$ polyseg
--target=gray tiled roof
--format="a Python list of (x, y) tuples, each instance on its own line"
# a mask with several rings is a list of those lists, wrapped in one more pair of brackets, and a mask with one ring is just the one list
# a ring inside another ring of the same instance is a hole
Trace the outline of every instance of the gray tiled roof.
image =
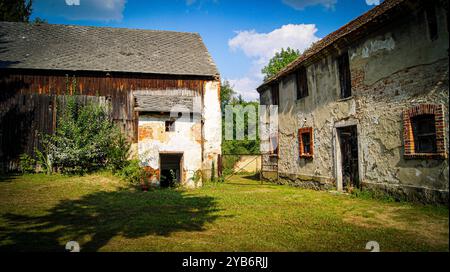
[(133, 92), (135, 99), (135, 111), (156, 112), (169, 112), (173, 111), (184, 112), (192, 112), (200, 109), (195, 109), (194, 103), (199, 101), (195, 101), (196, 97), (198, 100), (200, 97), (195, 95), (196, 94), (189, 90), (165, 90), (161, 91), (157, 90), (151, 91), (137, 91)]
[(35, 24), (4, 22), (0, 22), (0, 68), (50, 69), (55, 70), (71, 70), (125, 72), (183, 75), (216, 76), (218, 71), (199, 34), (167, 31), (161, 31), (115, 28), (44, 24)]

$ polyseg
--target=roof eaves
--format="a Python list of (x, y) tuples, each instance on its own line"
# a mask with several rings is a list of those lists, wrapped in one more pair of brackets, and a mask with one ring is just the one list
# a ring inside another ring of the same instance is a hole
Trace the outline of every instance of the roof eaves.
[(302, 55), (282, 69), (275, 75), (271, 77), (257, 88), (258, 93), (266, 86), (277, 81), (283, 76), (289, 73), (305, 61), (321, 52), (331, 46), (339, 40), (344, 38), (355, 31), (384, 14), (391, 9), (405, 1), (406, 0), (385, 0), (383, 3), (377, 6), (341, 27), (323, 38), (304, 51)]

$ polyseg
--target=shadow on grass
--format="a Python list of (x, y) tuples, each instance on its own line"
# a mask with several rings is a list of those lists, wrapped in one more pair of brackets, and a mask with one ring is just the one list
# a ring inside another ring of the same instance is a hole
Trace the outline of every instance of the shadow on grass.
[(1, 174), (0, 177), (0, 182), (11, 182), (15, 180), (16, 179), (22, 175), (18, 173), (12, 173), (10, 174)]
[(8, 224), (8, 229), (0, 229), (0, 240), (7, 242), (0, 247), (0, 251), (63, 251), (65, 243), (71, 240), (80, 241), (88, 235), (92, 238), (86, 242), (80, 242), (83, 251), (96, 251), (109, 242), (114, 236), (119, 235), (128, 238), (137, 238), (149, 235), (167, 236), (173, 232), (182, 231), (200, 231), (204, 229), (204, 224), (213, 221), (219, 217), (215, 214), (218, 210), (215, 200), (211, 197), (188, 196), (185, 192), (174, 190), (158, 190), (147, 192), (138, 192), (127, 189), (123, 189), (118, 191), (110, 192), (103, 191), (87, 195), (77, 200), (64, 200), (49, 210), (42, 216), (29, 216), (14, 214), (4, 214), (3, 219)]

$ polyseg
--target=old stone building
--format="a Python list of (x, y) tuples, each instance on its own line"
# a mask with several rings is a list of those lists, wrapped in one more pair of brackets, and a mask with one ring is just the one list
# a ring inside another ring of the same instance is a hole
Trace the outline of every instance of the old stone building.
[(386, 0), (381, 4), (322, 39), (307, 50), (296, 60), (259, 87), (261, 105), (278, 105), (278, 135), (269, 139), (275, 147), (263, 156), (263, 177), (283, 183), (289, 183), (308, 188), (344, 190), (354, 188), (369, 189), (385, 192), (399, 198), (425, 202), (448, 203), (449, 182), (448, 143), (448, 99), (449, 94), (448, 55), (448, 1)]
[(134, 154), (152, 175), (152, 181), (159, 184), (162, 176), (166, 177), (162, 185), (177, 181), (189, 187), (196, 186), (196, 174), (208, 177), (221, 152), (220, 78), (218, 71), (199, 35), (195, 33), (61, 25), (0, 22), (0, 171), (14, 170), (17, 166), (18, 158), (21, 153), (32, 154), (39, 145), (39, 133), (53, 133), (57, 124), (58, 102), (64, 94), (74, 95), (81, 100), (108, 103), (111, 109), (111, 118), (120, 125), (131, 141)]

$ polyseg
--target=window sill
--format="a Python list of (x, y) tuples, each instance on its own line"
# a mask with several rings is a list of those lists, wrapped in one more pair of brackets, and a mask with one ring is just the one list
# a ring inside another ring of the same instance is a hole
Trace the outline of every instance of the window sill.
[(446, 159), (446, 153), (414, 153), (410, 154), (404, 154), (404, 158), (407, 159)]
[(299, 156), (301, 157), (299, 158), (309, 159), (313, 159), (313, 155), (311, 154), (303, 154)]

